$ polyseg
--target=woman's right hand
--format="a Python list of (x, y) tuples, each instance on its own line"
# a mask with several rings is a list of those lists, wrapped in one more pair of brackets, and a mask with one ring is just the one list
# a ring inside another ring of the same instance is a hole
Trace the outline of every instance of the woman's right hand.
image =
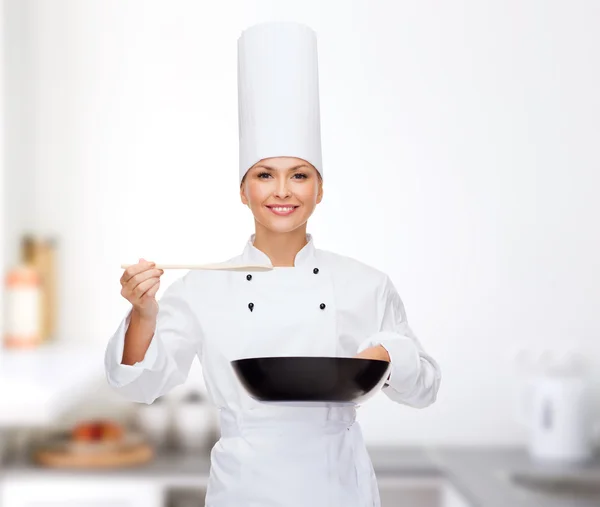
[(134, 309), (143, 320), (155, 320), (158, 313), (158, 305), (155, 296), (160, 286), (160, 276), (165, 272), (161, 269), (154, 268), (156, 263), (140, 259), (138, 263), (130, 266), (126, 268), (120, 280), (122, 286), (121, 295), (131, 303)]

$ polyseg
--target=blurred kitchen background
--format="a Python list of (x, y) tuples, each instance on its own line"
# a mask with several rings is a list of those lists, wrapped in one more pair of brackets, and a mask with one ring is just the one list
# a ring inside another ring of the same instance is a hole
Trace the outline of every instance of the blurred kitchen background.
[[(2, 13), (0, 235), (2, 349), (0, 354), (0, 503), (1, 507), (202, 506), (210, 448), (218, 436), (217, 415), (208, 402), (197, 362), (187, 383), (151, 405), (134, 405), (111, 393), (103, 374), (103, 348), (129, 306), (120, 295), (120, 264), (143, 258), (173, 263), (222, 261), (240, 252), (254, 227), (250, 213), (238, 200), (236, 38), (244, 27), (263, 20), (292, 19), (310, 24), (319, 35), (325, 198), (308, 225), (318, 247), (353, 256), (390, 274), (403, 299), (412, 328), (443, 369), (438, 402), (423, 411), (396, 405), (380, 394), (358, 412), (380, 481), (384, 507), (553, 506), (600, 505), (599, 421), (600, 405), (600, 199), (600, 60), (600, 4), (594, 0), (430, 2), (343, 0), (290, 2), (237, 0), (228, 2), (129, 0), (4, 0)], [(159, 295), (181, 273), (166, 271)]]

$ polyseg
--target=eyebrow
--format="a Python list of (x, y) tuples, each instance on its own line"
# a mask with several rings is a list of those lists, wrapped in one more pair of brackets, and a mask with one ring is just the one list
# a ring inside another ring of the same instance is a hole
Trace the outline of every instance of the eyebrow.
[[(299, 169), (304, 167), (307, 168), (311, 168), (306, 164), (302, 164), (295, 166), (288, 169), (288, 171), (291, 171)], [(275, 168), (260, 164), (253, 167), (258, 168), (260, 168), (259, 167), (264, 169), (273, 171), (277, 169)]]

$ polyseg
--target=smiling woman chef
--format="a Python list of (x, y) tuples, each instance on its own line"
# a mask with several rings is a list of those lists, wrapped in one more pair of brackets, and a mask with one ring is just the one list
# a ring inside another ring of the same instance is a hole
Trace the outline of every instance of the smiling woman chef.
[(372, 507), (380, 505), (376, 479), (352, 405), (297, 406), (255, 402), (242, 387), (229, 364), (235, 358), (265, 356), (354, 356), (391, 361), (390, 377), (381, 389), (391, 401), (420, 409), (435, 402), (441, 378), (438, 363), (424, 351), (408, 325), (402, 301), (388, 275), (348, 257), (317, 249), (306, 224), (323, 195), (316, 37), (313, 31), (302, 24), (286, 23), (261, 23), (244, 31), (238, 41), (238, 67), (240, 160), (239, 175), (241, 200), (255, 216), (255, 230), (240, 255), (227, 261), (236, 264), (270, 264), (274, 269), (265, 272), (209, 271), (192, 270), (169, 286), (158, 304), (155, 298), (162, 270), (144, 260), (126, 269), (121, 278), (122, 295), (133, 305), (108, 343), (104, 362), (109, 384), (129, 400), (148, 404), (186, 381), (194, 357), (199, 357), (209, 396), (219, 409), (221, 437), (211, 451), (211, 469), (206, 498), (207, 507)]

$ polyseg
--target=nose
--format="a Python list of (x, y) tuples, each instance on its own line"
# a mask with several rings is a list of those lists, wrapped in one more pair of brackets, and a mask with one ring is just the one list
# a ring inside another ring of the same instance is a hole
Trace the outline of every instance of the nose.
[(288, 181), (286, 177), (277, 179), (276, 188), (274, 194), (277, 198), (283, 199), (288, 197), (292, 194), (288, 186)]

